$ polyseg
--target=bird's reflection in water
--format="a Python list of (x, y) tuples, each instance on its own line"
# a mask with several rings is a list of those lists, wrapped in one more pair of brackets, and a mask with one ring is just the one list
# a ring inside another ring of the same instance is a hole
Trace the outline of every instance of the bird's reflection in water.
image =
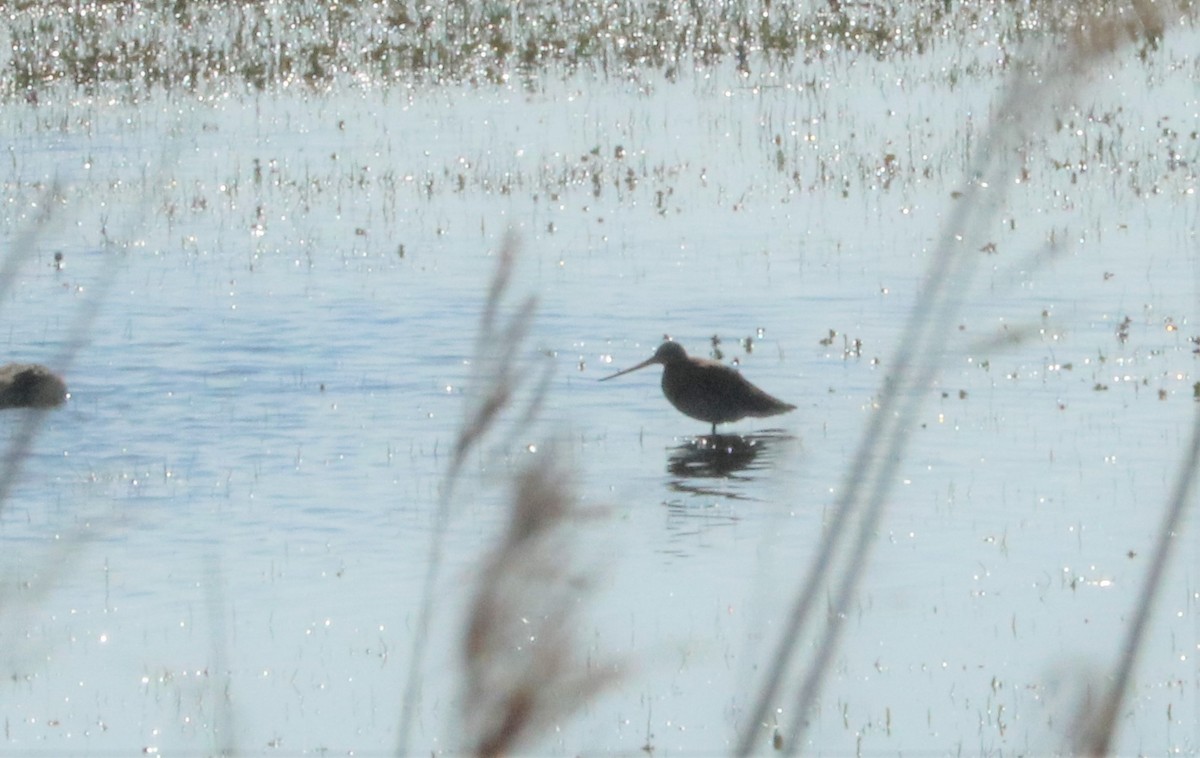
[(768, 501), (777, 489), (762, 480), (773, 478), (776, 464), (798, 439), (778, 430), (769, 430), (750, 435), (710, 435), (689, 439), (668, 452), (668, 488), (677, 495), (666, 500), (667, 514), (668, 549), (661, 551), (679, 557), (689, 557), (708, 545), (722, 527), (732, 527), (740, 523), (746, 512), (761, 512), (758, 506), (747, 509), (739, 508), (738, 503), (759, 503)]
[(692, 494), (714, 496), (735, 500), (755, 499), (737, 491), (727, 485), (754, 480), (753, 471), (769, 468), (781, 444), (796, 439), (779, 430), (767, 430), (749, 435), (707, 435), (690, 439), (670, 452), (667, 468), (673, 478), (670, 485), (673, 490)]

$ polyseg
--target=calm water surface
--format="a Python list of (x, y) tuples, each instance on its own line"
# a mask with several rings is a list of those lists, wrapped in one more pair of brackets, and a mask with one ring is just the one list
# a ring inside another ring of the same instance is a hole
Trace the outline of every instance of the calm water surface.
[[(588, 661), (621, 663), (623, 678), (540, 745), (546, 753), (711, 754), (729, 751), (874, 405), (972, 147), (982, 136), (998, 79), (951, 87), (931, 59), (897, 70), (879, 63), (742, 78), (731, 70), (632, 84), (582, 78), (542, 88), (357, 91), (196, 102), (162, 96), (134, 109), (92, 101), (7, 107), (1, 118), (15, 137), (5, 169), (4, 243), (29, 255), (3, 303), (5, 352), (15, 360), (56, 360), (88, 303), (100, 303), (68, 372), (72, 401), (50, 416), (0, 517), (5, 748), (19, 752), (210, 753), (230, 744), (246, 752), (380, 754), (392, 748), (437, 499), (462, 410), (481, 303), (505, 230), (519, 232), (522, 252), (514, 290), (539, 298), (528, 367), (554, 367), (541, 422), (503, 433), (472, 458), (449, 528), (414, 746), (419, 752), (456, 749), (455, 668), (464, 591), (502, 523), (510, 475), (551, 441), (572, 464), (579, 498), (607, 515), (586, 525), (579, 557), (597, 576), (579, 634)], [(879, 532), (865, 583), (808, 734), (807, 753), (1040, 753), (1063, 745), (1078, 693), (1107, 674), (1138, 592), (1154, 530), (1195, 410), (1197, 93), (1184, 65), (1196, 39), (1174, 41), (1149, 62), (1125, 61), (1020, 156), (1029, 173), (1010, 190), (959, 323), (947, 330), (947, 367), (929, 395)], [(751, 465), (711, 478), (687, 456), (686, 444), (706, 426), (677, 414), (660, 395), (656, 368), (602, 385), (596, 379), (646, 358), (666, 333), (705, 356), (714, 336), (754, 382), (800, 407), (794, 414), (730, 427), (761, 438)], [(1200, 750), (1196, 541), (1182, 538), (1122, 722), (1120, 752), (1159, 754)], [(53, 220), (29, 241), (36, 204), (49, 203)]]

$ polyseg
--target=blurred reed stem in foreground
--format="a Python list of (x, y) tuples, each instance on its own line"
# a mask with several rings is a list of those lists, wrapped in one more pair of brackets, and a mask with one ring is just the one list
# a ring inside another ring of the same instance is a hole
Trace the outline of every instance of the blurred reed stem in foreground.
[[(890, 362), (891, 369), (879, 394), (878, 403), (857, 450), (846, 468), (833, 518), (819, 550), (806, 571), (773, 656), (763, 666), (766, 676), (742, 727), (736, 753), (745, 756), (768, 743), (793, 755), (803, 748), (808, 723), (868, 562), (882, 515), (925, 397), (945, 362), (961, 306), (982, 256), (979, 249), (1001, 206), (1017, 165), (1011, 158), (1025, 141), (1045, 130), (1055, 109), (1066, 103), (1113, 53), (1133, 43), (1155, 45), (1168, 26), (1163, 7), (1146, 0), (1082, 18), (1065, 43), (1041, 65), (1029, 59), (1013, 64), (1007, 87), (993, 110), (994, 116), (967, 172), (962, 191), (952, 206), (926, 274), (925, 282)], [(1078, 742), (1099, 753), (1107, 752), (1111, 734), (1103, 739), (1087, 737)], [(783, 735), (775, 728), (771, 712), (789, 713)], [(1109, 698), (1118, 702), (1128, 684), (1119, 677)], [(1165, 519), (1162, 543), (1178, 521)], [(764, 743), (763, 729), (772, 729), (771, 742)], [(1161, 570), (1152, 571), (1151, 582), (1161, 581)], [(807, 661), (796, 661), (801, 649), (808, 651)], [(1115, 728), (1111, 717), (1105, 727)]]
[[(479, 564), (478, 581), (469, 607), (463, 643), (462, 746), (455, 746), (481, 756), (509, 755), (527, 745), (546, 728), (584, 703), (615, 676), (613, 667), (590, 665), (577, 656), (574, 635), (581, 598), (591, 585), (586, 572), (576, 569), (578, 525), (597, 514), (578, 507), (569, 474), (552, 444), (531, 455), (517, 476), (510, 503), (505, 533)], [(420, 700), (421, 671), (427, 645), (446, 530), (454, 511), (457, 485), (465, 474), (465, 461), (496, 430), (506, 412), (516, 406), (506, 446), (512, 446), (512, 435), (529, 432), (547, 392), (552, 366), (546, 362), (522, 405), (515, 400), (532, 367), (522, 359), (537, 304), (533, 296), (520, 299), (507, 316), (505, 306), (511, 287), (517, 253), (517, 240), (510, 234), (503, 242), (481, 315), (465, 411), (441, 492), (418, 615), (400, 721), (398, 754), (408, 754), (409, 730)]]
[(518, 476), (510, 506), (507, 532), (482, 564), (462, 648), (466, 674), (463, 719), (471, 753), (480, 756), (510, 755), (529, 746), (531, 740), (582, 705), (617, 676), (613, 667), (586, 663), (576, 652), (575, 631), (578, 627), (579, 599), (589, 591), (592, 582), (584, 571), (573, 568), (581, 523), (592, 515), (576, 506), (569, 475), (553, 449), (537, 454)]

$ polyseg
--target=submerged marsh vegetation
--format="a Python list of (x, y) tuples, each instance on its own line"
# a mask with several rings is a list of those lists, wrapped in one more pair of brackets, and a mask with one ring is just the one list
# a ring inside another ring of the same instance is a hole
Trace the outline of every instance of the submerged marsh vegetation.
[[(12, 98), (61, 83), (78, 90), (138, 98), (158, 90), (221, 93), (267, 92), (299, 85), (318, 91), (354, 83), (382, 87), (422, 83), (526, 81), (534, 85), (548, 75), (582, 69), (636, 79), (654, 70), (679, 71), (679, 67), (735, 61), (739, 67), (787, 65), (793, 60), (862, 55), (884, 60), (910, 59), (938, 46), (994, 45), (997, 53), (988, 65), (1003, 67), (1015, 47), (1048, 37), (1062, 37), (1096, 23), (1120, 22), (1113, 30), (1149, 51), (1170, 21), (1153, 4), (1133, 2), (1111, 10), (1093, 3), (1060, 1), (963, 3), (946, 0), (924, 3), (832, 2), (795, 4), (766, 1), (732, 4), (695, 2), (534, 2), (513, 4), (461, 1), (440, 5), (401, 1), (297, 2), (284, 5), (266, 0), (233, 4), (205, 0), (13, 3), (8, 11), (10, 61), (3, 71), (3, 90)], [(946, 72), (956, 78), (973, 72)]]
[[(499, 754), (538, 745), (562, 752), (930, 750), (975, 752), (1110, 751), (1115, 727), (1167, 722), (1145, 750), (1195, 749), (1193, 639), (1175, 643), (1171, 677), (1135, 691), (1166, 714), (1123, 707), (1115, 684), (1088, 720), (1086, 699), (1049, 704), (1048, 677), (1015, 668), (1007, 657), (1072, 649), (1079, 638), (1141, 628), (1148, 611), (1086, 605), (1084, 623), (1062, 610), (1060, 639), (1043, 609), (1110, 586), (1112, 557), (1051, 508), (1083, 485), (1047, 464), (1035, 499), (984, 485), (987, 467), (972, 462), (933, 495), (934, 510), (907, 533), (884, 526), (883, 514), (921, 498), (894, 494), (910, 436), (969, 426), (980, 405), (1004, 407), (980, 424), (1012, 433), (986, 443), (1025, 467), (1100, 444), (1087, 435), (1038, 446), (1046, 416), (1021, 425), (1020, 407), (1054, 394), (1050, 426), (1073, 410), (1093, 427), (1122, 407), (1190, 407), (1190, 299), (1165, 286), (1134, 295), (1072, 335), (1075, 281), (1048, 297), (1075, 250), (1095, 255), (1129, 281), (1131, 251), (1092, 247), (1124, 231), (1079, 211), (1125, 197), (1166, 204), (1194, 255), (1197, 125), (1169, 112), (1135, 116), (1126, 91), (1075, 103), (1067, 96), (1120, 58), (1151, 86), (1194, 73), (1195, 55), (1167, 45), (1171, 33), (1194, 33), (1191, 5), (1062, 3), (917, 4), (487, 3), (16, 3), (9, 8), (0, 81), (8, 119), (38, 163), (13, 149), (3, 233), (36, 263), (63, 245), (76, 299), (92, 306), (89, 274), (121, 270), (129, 310), (91, 370), (147, 342), (150, 380), (125, 363), (106, 379), (147, 383), (126, 412), (171, 390), (164, 429), (188, 429), (182, 446), (163, 431), (127, 469), (124, 455), (84, 451), (79, 480), (160, 496), (146, 513), (113, 496), (113, 515), (144, 529), (163, 517), (169, 567), (179, 526), (211, 508), (217, 525), (196, 532), (232, 546), (178, 585), (202, 589), (207, 628), (179, 641), (168, 630), (196, 627), (191, 610), (154, 625), (114, 635), (169, 640), (161, 660), (203, 660), (192, 667), (132, 656), (136, 693), (98, 674), (95, 714), (62, 710), (52, 664), (13, 660), (14, 745), (208, 745), (209, 751), (391, 747)], [(750, 332), (753, 300), (776, 300), (769, 340), (787, 331), (844, 372), (819, 375), (863, 404), (824, 423), (863, 429), (858, 452), (835, 433), (822, 439), (841, 478), (745, 477), (733, 498), (814, 516), (767, 583), (789, 586), (775, 606), (760, 607), (696, 561), (678, 575), (634, 560), (632, 589), (666, 608), (698, 584), (700, 602), (682, 610), (700, 644), (621, 647), (622, 618), (633, 641), (664, 622), (634, 596), (601, 602), (594, 628), (582, 600), (604, 579), (576, 572), (579, 541), (628, 542), (660, 503), (685, 528), (649, 549), (681, 560), (711, 541), (745, 562), (712, 528), (780, 523), (727, 505), (713, 484), (689, 488), (637, 469), (660, 451), (633, 441), (594, 430), (631, 425), (619, 399), (578, 388), (630, 338), (658, 341), (658, 320)], [(521, 228), (535, 266), (548, 269), (538, 300), (551, 331), (538, 331), (532, 301), (501, 304), (511, 270), (489, 284), (484, 249), (512, 257), (505, 226)], [(580, 382), (544, 377), (493, 451), (480, 446), (514, 398), (531, 348), (575, 355)], [(861, 586), (874, 539), (932, 568), (893, 586)], [(939, 519), (970, 534), (968, 591), (956, 586), (945, 544), (920, 553), (916, 536)], [(578, 425), (580, 488), (537, 439), (540, 412)], [(1188, 494), (1196, 446), (1181, 444), (1180, 477), (1155, 552), (1129, 537), (1161, 573)], [(1067, 531), (1080, 547), (1050, 573), (1029, 548), (1026, 531)], [(440, 639), (463, 654), (462, 718), (443, 705)], [(1116, 482), (1140, 493), (1164, 475), (1129, 441)], [(57, 637), (100, 639), (53, 620), (25, 629), (26, 610), (0, 627), (53, 649)], [(871, 610), (894, 602), (935, 607), (914, 625), (871, 634)], [(7, 566), (4, 584), (53, 596), (58, 572)], [(1120, 669), (1147, 643), (1134, 641), (1062, 678)], [(838, 309), (838, 284), (861, 269), (875, 297)], [(980, 535), (962, 522), (988, 521), (975, 494), (1021, 513)], [(483, 491), (515, 477), (510, 521)], [(281, 467), (304, 489), (337, 482), (317, 503), (277, 483)], [(419, 426), (447, 415), (445, 399), (468, 404), (461, 428)], [(691, 661), (707, 658), (743, 673), (740, 690)], [(570, 731), (568, 715), (585, 705), (611, 721)], [(730, 299), (678, 270), (717, 270)], [(41, 526), (40, 494), (18, 492), (27, 521)], [(932, 387), (941, 389), (943, 427), (922, 411)], [(1026, 364), (1008, 355), (1046, 344), (1053, 360)], [(298, 531), (279, 551), (253, 547), (284, 527)], [(181, 272), (186, 286), (160, 303), (151, 292)], [(151, 709), (153, 728), (128, 723), (129, 702)], [(613, 521), (574, 506), (617, 499)], [(863, 244), (831, 227), (845, 223), (878, 231)], [(489, 292), (470, 364), (473, 305)], [(909, 303), (885, 299), (890, 282), (912, 292), (927, 287)], [(254, 713), (256, 698), (285, 700), (283, 712)], [(843, 88), (881, 91), (859, 109)], [(108, 417), (96, 400), (68, 422)], [(336, 604), (388, 607), (370, 620)], [(659, 692), (703, 693), (675, 708)], [(112, 425), (135, 453), (140, 430)], [(955, 439), (930, 471), (970, 446)], [(104, 559), (117, 565), (129, 561), (119, 540)], [(1016, 407), (996, 398), (1012, 387), (1026, 393)], [(607, 108), (567, 117), (592, 96)], [(271, 565), (245, 571), (238, 549)], [(914, 663), (892, 646), (910, 632)], [(396, 532), (432, 551), (399, 549)], [(128, 164), (105, 159), (133, 141)], [(909, 330), (880, 330), (912, 311)], [(206, 353), (184, 349), (218, 331)], [(923, 659), (922, 635), (944, 647)], [(909, 695), (921, 682), (944, 700)], [(996, 659), (964, 642), (979, 634)], [(1192, 591), (1173, 605), (1195, 614)], [(138, 606), (135, 592), (104, 607)], [(479, 577), (469, 604), (462, 577)], [(1102, 355), (1082, 346), (1094, 329)], [(916, 232), (905, 218), (936, 217)], [(808, 566), (794, 604), (790, 584)], [(955, 627), (974, 614), (990, 625)]]

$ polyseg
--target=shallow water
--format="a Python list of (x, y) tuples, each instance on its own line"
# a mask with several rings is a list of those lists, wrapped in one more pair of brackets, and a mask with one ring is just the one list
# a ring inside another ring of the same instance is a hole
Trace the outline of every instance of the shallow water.
[[(56, 361), (83, 313), (85, 342), (66, 370), (72, 399), (50, 416), (1, 515), (6, 747), (24, 751), (385, 752), (392, 748), (437, 500), (466, 397), (480, 308), (505, 231), (517, 231), (522, 253), (513, 291), (538, 297), (528, 370), (554, 364), (540, 424), (503, 433), (472, 457), (447, 533), (414, 749), (456, 749), (455, 668), (464, 590), (503, 522), (509, 476), (550, 443), (571, 463), (579, 499), (607, 514), (586, 526), (577, 557), (595, 573), (579, 636), (590, 664), (620, 663), (621, 679), (539, 745), (550, 754), (728, 752), (744, 720), (789, 604), (823, 533), (940, 233), (1000, 81), (984, 73), (973, 86), (949, 86), (933, 52), (930, 59), (739, 75), (731, 68), (633, 84), (583, 76), (539, 89), (437, 88), (191, 101), (166, 95), (136, 107), (84, 101), (6, 107), (1, 119), (16, 138), (4, 171), (3, 241), (29, 256), (2, 304), (12, 359)], [(1126, 59), (1021, 155), (1029, 175), (1010, 189), (982, 269), (946, 342), (947, 366), (929, 395), (888, 505), (861, 594), (809, 730), (804, 752), (1044, 752), (1064, 745), (1078, 690), (1107, 673), (1135, 601), (1155, 528), (1193, 418), (1198, 98), (1188, 67), (1196, 36), (1175, 38), (1147, 62)], [(679, 416), (662, 398), (653, 369), (601, 385), (595, 380), (646, 358), (666, 333), (704, 355), (713, 335), (755, 383), (799, 407), (794, 414), (728, 427), (762, 443), (746, 465), (718, 475), (687, 446), (707, 425)], [(1181, 538), (1122, 723), (1119, 753), (1193, 752), (1198, 748), (1196, 542)], [(46, 226), (30, 221), (48, 200), (56, 210)]]

